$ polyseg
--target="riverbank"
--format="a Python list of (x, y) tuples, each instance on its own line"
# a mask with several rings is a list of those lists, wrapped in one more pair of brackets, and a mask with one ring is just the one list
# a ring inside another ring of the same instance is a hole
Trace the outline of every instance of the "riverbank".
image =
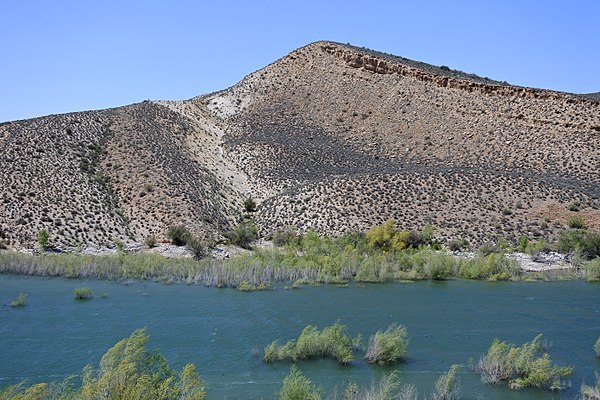
[(521, 253), (501, 254), (453, 253), (425, 247), (394, 252), (361, 252), (354, 246), (305, 248), (303, 253), (291, 248), (286, 249), (264, 246), (253, 251), (223, 248), (215, 250), (212, 257), (196, 260), (180, 247), (176, 257), (173, 250), (156, 248), (151, 251), (135, 251), (115, 250), (110, 252), (46, 253), (30, 254), (7, 251), (0, 252), (0, 273), (41, 276), (57, 276), (69, 278), (115, 280), (130, 279), (192, 284), (214, 287), (229, 287), (247, 290), (265, 289), (275, 286), (291, 286), (320, 283), (331, 284), (346, 284), (350, 282), (384, 282), (426, 280), (442, 280), (456, 278), (483, 280), (540, 280), (575, 279), (598, 280), (598, 262), (574, 266), (562, 255), (555, 253), (534, 256)]

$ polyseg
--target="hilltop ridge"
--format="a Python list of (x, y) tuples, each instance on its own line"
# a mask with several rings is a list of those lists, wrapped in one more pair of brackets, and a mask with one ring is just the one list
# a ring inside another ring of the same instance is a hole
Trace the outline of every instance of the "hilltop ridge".
[(164, 241), (167, 227), (183, 223), (199, 236), (219, 235), (234, 227), (242, 212), (244, 199), (252, 197), (260, 204), (254, 218), (264, 236), (293, 225), (301, 232), (311, 228), (334, 236), (352, 230), (364, 230), (393, 217), (403, 230), (434, 224), (442, 240), (463, 238), (477, 244), (501, 236), (513, 240), (522, 235), (553, 238), (575, 212), (566, 208), (575, 203), (589, 227), (600, 229), (600, 105), (593, 98), (547, 90), (519, 87), (378, 52), (322, 40), (297, 49), (225, 90), (182, 101), (152, 101), (106, 110), (57, 115), (0, 124), (0, 168), (2, 179), (0, 191), (0, 228), (5, 246), (33, 247), (40, 228), (51, 232), (51, 241), (58, 246), (139, 241), (151, 234)]

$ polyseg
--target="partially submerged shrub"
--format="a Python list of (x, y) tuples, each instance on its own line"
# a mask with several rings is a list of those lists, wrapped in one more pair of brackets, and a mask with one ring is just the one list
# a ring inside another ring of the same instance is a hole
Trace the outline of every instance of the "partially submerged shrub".
[(459, 382), (458, 374), (462, 366), (457, 364), (453, 364), (447, 373), (439, 377), (435, 384), (435, 390), (431, 397), (432, 400), (455, 400), (460, 398), (460, 380)]
[(597, 357), (600, 357), (600, 337), (599, 337), (594, 346), (594, 349)]
[(553, 364), (548, 354), (542, 351), (541, 340), (541, 334), (534, 338), (533, 342), (528, 342), (519, 347), (497, 339), (494, 340), (486, 355), (481, 357), (478, 362), (473, 368), (481, 375), (481, 381), (490, 384), (494, 384), (504, 381), (508, 382), (510, 389), (519, 389), (527, 387), (538, 387), (553, 390), (559, 390), (564, 388), (561, 379), (571, 374), (573, 369), (572, 367), (561, 366)]
[(306, 378), (298, 368), (294, 365), (292, 365), (289, 375), (284, 379), (282, 388), (276, 394), (276, 398), (279, 400), (321, 400), (320, 390), (310, 379)]
[(381, 365), (390, 364), (394, 364), (407, 354), (408, 344), (409, 340), (406, 329), (403, 325), (391, 324), (384, 333), (380, 330), (370, 337), (368, 347), (365, 356), (365, 360), (370, 363), (376, 363)]
[(27, 294), (22, 292), (21, 292), (14, 301), (11, 302), (10, 306), (13, 307), (21, 307), (26, 305)]
[(325, 357), (333, 358), (341, 364), (349, 364), (353, 359), (353, 340), (347, 331), (347, 328), (338, 321), (333, 325), (325, 328), (320, 332), (316, 326), (310, 325), (305, 327), (299, 337), (295, 340), (291, 340), (282, 346), (279, 346), (277, 339), (264, 349), (263, 361), (267, 362), (287, 360), (294, 361)]
[(79, 300), (83, 300), (91, 298), (92, 294), (92, 292), (90, 288), (84, 287), (82, 288), (76, 288), (74, 291), (75, 299)]
[(596, 382), (594, 386), (590, 386), (583, 384), (581, 388), (581, 394), (582, 400), (600, 400), (600, 374), (596, 373)]
[(417, 400), (417, 392), (415, 386), (407, 384), (402, 384), (397, 370), (381, 378), (379, 382), (373, 382), (368, 390), (365, 388), (361, 389), (356, 383), (349, 383), (344, 390), (342, 395), (334, 394), (333, 399), (340, 397), (344, 400)]
[(458, 270), (458, 276), (468, 279), (506, 280), (519, 276), (521, 272), (519, 264), (516, 260), (510, 259), (503, 254), (497, 253), (493, 253), (486, 255), (479, 255), (472, 259), (464, 259), (460, 260)]

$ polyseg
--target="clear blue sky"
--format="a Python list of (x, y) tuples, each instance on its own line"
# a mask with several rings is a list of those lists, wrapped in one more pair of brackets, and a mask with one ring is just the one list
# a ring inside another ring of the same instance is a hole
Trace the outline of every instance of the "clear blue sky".
[(113, 107), (149, 99), (184, 99), (225, 88), (300, 46), (322, 39), (354, 44), (438, 65), (443, 65), (520, 85), (581, 93), (600, 92), (600, 0), (545, 1), (459, 1), (298, 1), (294, 2), (274, 1), (134, 1), (120, 0), (88, 1), (4, 0), (0, 6), (0, 121), (20, 119), (56, 113)]

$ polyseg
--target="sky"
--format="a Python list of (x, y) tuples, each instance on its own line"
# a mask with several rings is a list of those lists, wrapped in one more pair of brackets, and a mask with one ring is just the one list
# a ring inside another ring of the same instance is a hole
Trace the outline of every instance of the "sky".
[(138, 1), (116, 0), (90, 1), (3, 0), (0, 5), (0, 122), (52, 114), (114, 107), (152, 99), (180, 100), (227, 88), (241, 80), (244, 76), (269, 64), (297, 48), (318, 40), (329, 40), (361, 46), (436, 65), (440, 65), (519, 85), (579, 93), (600, 92), (600, 0), (441, 1), (272, 1)]

